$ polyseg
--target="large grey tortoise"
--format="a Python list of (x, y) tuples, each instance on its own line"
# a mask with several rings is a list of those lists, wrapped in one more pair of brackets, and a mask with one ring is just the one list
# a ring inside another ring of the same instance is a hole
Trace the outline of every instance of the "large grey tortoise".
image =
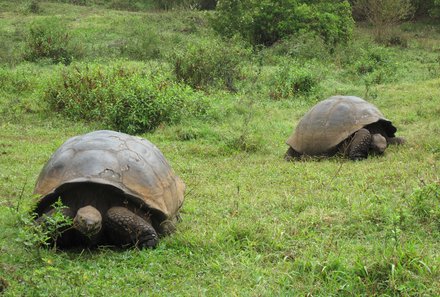
[(102, 130), (70, 138), (53, 154), (40, 173), (34, 191), (40, 197), (35, 210), (37, 222), (45, 222), (55, 211), (53, 204), (60, 198), (65, 207), (62, 212), (73, 219), (73, 225), (62, 232), (56, 243), (60, 247), (108, 245), (146, 247), (154, 247), (158, 242), (159, 236), (172, 232), (184, 199), (185, 184), (172, 170), (166, 159), (157, 147), (145, 139), (113, 131)]
[(299, 158), (304, 155), (311, 156), (330, 156), (340, 153), (354, 160), (366, 159), (369, 153), (383, 154), (388, 144), (400, 144), (404, 143), (404, 139), (399, 137), (394, 137), (397, 130), (388, 119), (386, 119), (376, 106), (358, 97), (352, 96), (333, 96), (316, 104), (310, 111), (305, 114), (298, 124), (293, 134), (288, 139), (286, 143), (290, 146), (285, 155), (285, 159), (289, 161)]

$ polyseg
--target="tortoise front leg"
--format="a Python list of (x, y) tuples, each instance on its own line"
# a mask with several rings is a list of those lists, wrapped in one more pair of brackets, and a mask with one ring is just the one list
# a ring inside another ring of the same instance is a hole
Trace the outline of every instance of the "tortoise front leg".
[(111, 239), (117, 244), (120, 245), (132, 244), (138, 247), (142, 248), (146, 247), (151, 248), (155, 247), (158, 242), (158, 236), (151, 223), (124, 207), (112, 207), (107, 212), (106, 220), (107, 230)]
[(356, 132), (351, 140), (350, 145), (348, 148), (348, 155), (351, 160), (360, 160), (365, 159), (368, 157), (368, 153), (372, 139), (372, 137), (370, 133), (367, 129), (362, 128)]
[(301, 159), (301, 154), (295, 150), (291, 147), (289, 145), (289, 147), (285, 154), (284, 158), (286, 161), (290, 161), (299, 160)]
[(387, 138), (387, 140), (388, 144), (395, 145), (401, 145), (406, 143), (406, 139), (402, 137), (389, 137), (391, 138)]

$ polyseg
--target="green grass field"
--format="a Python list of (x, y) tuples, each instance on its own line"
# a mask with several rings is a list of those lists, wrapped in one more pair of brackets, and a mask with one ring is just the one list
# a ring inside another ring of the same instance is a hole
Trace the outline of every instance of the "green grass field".
[[(386, 47), (373, 43), (368, 26), (358, 25), (351, 44), (339, 47), (330, 55), (319, 43), (294, 40), (255, 52), (237, 41), (219, 41), (209, 27), (208, 12), (186, 11), (156, 11), (132, 12), (41, 1), (39, 14), (28, 12), (25, 3), (14, 4), (12, 0), (0, 3), (0, 295), (9, 296), (440, 296), (440, 25), (421, 22), (402, 24), (400, 34), (407, 42), (407, 47)], [(182, 218), (175, 233), (162, 239), (155, 250), (111, 250), (55, 251), (30, 244), (23, 221), (36, 199), (32, 194), (35, 181), (46, 160), (68, 137), (107, 127), (103, 122), (77, 120), (51, 110), (46, 99), (47, 86), (66, 69), (94, 64), (110, 65), (117, 61), (155, 72), (171, 74), (175, 53), (203, 43), (221, 44), (213, 49), (236, 47), (241, 50), (240, 71), (234, 81), (235, 93), (218, 81), (195, 90), (208, 104), (204, 116), (187, 116), (177, 122), (161, 124), (151, 131), (136, 133), (155, 143), (187, 186)], [(407, 138), (407, 145), (389, 147), (384, 155), (357, 162), (336, 158), (287, 163), (282, 159), (287, 147), (285, 143), (301, 116), (318, 101), (337, 94), (361, 96), (374, 104), (398, 127), (397, 135)], [(40, 20), (52, 21), (55, 15), (69, 31), (74, 62), (68, 66), (54, 64), (47, 59), (28, 61), (24, 59), (28, 29), (31, 23)], [(282, 77), (282, 67), (295, 63), (317, 80), (313, 90), (306, 94), (280, 98), (273, 98), (274, 78)]]

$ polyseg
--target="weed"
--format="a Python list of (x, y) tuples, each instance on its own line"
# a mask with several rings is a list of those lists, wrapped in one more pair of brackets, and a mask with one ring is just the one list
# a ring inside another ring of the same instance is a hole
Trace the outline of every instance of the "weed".
[(51, 243), (56, 250), (56, 241), (61, 235), (63, 231), (64, 231), (72, 225), (72, 219), (63, 214), (63, 209), (68, 208), (62, 204), (61, 199), (58, 199), (52, 206), (53, 211), (52, 211), (50, 216), (44, 214), (44, 215), (35, 222), (35, 215), (17, 213), (21, 227), (17, 240), (23, 244), (28, 249), (32, 249), (42, 247), (48, 247)]
[(74, 52), (71, 46), (71, 36), (67, 30), (67, 26), (60, 19), (52, 17), (32, 22), (29, 28), (27, 40), (24, 56), (25, 60), (34, 61), (44, 58), (47, 58), (56, 63), (70, 64), (73, 58)]
[(440, 182), (432, 182), (434, 183), (425, 184), (421, 187), (415, 189), (409, 198), (409, 205), (410, 209), (414, 215), (422, 224), (430, 226), (434, 232), (435, 231), (440, 232), (440, 211), (439, 207), (440, 199)]

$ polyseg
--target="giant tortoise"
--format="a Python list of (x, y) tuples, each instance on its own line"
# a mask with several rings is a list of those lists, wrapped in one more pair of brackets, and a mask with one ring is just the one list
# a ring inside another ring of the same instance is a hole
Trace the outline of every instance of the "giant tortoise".
[(145, 139), (113, 131), (101, 130), (70, 138), (53, 154), (40, 173), (34, 191), (40, 197), (35, 210), (37, 222), (42, 223), (55, 212), (54, 204), (59, 198), (65, 207), (62, 212), (73, 219), (72, 226), (63, 232), (56, 242), (60, 247), (111, 245), (121, 246), (154, 247), (158, 242), (160, 236), (172, 232), (184, 199), (185, 184), (173, 171), (164, 156), (157, 147)]
[(285, 159), (290, 161), (299, 158), (304, 155), (309, 156), (330, 156), (340, 153), (354, 160), (366, 159), (369, 153), (383, 154), (388, 144), (401, 144), (405, 139), (395, 136), (396, 129), (390, 120), (386, 119), (376, 106), (358, 97), (352, 96), (333, 96), (316, 104), (310, 111), (305, 114), (298, 124), (293, 134), (288, 139), (286, 143), (290, 146), (285, 155)]

